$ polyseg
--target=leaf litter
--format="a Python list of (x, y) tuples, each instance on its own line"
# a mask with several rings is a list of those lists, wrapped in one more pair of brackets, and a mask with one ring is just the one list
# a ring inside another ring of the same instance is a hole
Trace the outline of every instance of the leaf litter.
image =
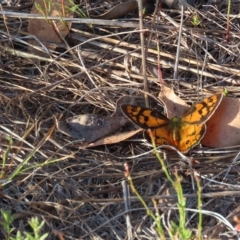
[[(124, 96), (117, 100), (116, 106), (116, 110), (112, 116), (105, 116), (89, 114), (79, 115), (67, 119), (66, 122), (58, 122), (58, 130), (64, 133), (77, 140), (79, 140), (84, 143), (90, 143), (92, 144), (84, 144), (80, 147), (92, 147), (101, 145), (106, 144), (110, 144), (117, 143), (126, 139), (134, 135), (142, 130), (139, 130), (125, 133), (117, 134), (116, 132), (121, 128), (126, 125), (129, 121), (123, 114), (120, 108), (121, 105), (127, 103), (131, 104), (135, 104), (134, 98), (128, 96)], [(112, 133), (115, 133), (111, 136), (108, 136)], [(92, 143), (96, 141), (96, 140), (100, 140), (95, 143)]]
[[(54, 0), (54, 2), (47, 2), (43, 0), (35, 0), (31, 10), (31, 14), (42, 14), (45, 18), (41, 20), (37, 19), (29, 19), (28, 26), (28, 33), (35, 37), (35, 39), (29, 39), (29, 46), (28, 51), (32, 53), (36, 54), (40, 56), (47, 57), (49, 56), (48, 52), (37, 50), (35, 46), (42, 47), (38, 41), (43, 42), (41, 43), (46, 47), (42, 50), (45, 50), (49, 48), (53, 50), (56, 48), (59, 43), (62, 43), (69, 32), (71, 28), (71, 22), (58, 21), (48, 20), (47, 21), (48, 17), (52, 17), (56, 16), (61, 18), (66, 17), (73, 18), (74, 12), (70, 10), (73, 6), (73, 2), (70, 0)], [(31, 46), (32, 44), (35, 48)], [(38, 40), (37, 42), (36, 37)]]
[[(0, 127), (2, 135), (10, 136), (14, 139), (7, 158), (7, 163), (1, 165), (2, 198), (0, 208), (17, 214), (12, 226), (16, 229), (28, 230), (28, 220), (34, 216), (42, 217), (46, 222), (42, 231), (49, 233), (49, 240), (59, 236), (55, 233), (60, 231), (64, 239), (125, 239), (128, 233), (124, 213), (130, 213), (131, 230), (136, 239), (148, 238), (153, 239), (156, 235), (152, 222), (133, 193), (128, 196), (131, 205), (129, 209), (125, 209), (121, 181), (125, 180), (123, 163), (127, 162), (136, 187), (147, 203), (152, 204), (151, 198), (160, 199), (161, 209), (165, 211), (161, 216), (170, 227), (170, 222), (179, 213), (174, 208), (176, 199), (151, 148), (145, 142), (134, 139), (84, 149), (75, 144), (73, 139), (55, 128), (57, 119), (64, 121), (75, 116), (88, 114), (101, 117), (112, 116), (116, 108), (117, 100), (123, 96), (143, 97), (143, 76), (133, 68), (126, 69), (124, 59), (127, 54), (133, 66), (141, 66), (140, 39), (136, 12), (129, 12), (124, 19), (103, 20), (84, 18), (74, 15), (75, 20), (65, 32), (70, 33), (62, 42), (55, 41), (54, 49), (48, 49), (51, 57), (40, 58), (39, 53), (33, 54), (39, 61), (32, 62), (27, 39), (33, 35), (38, 37), (36, 32), (27, 33), (30, 8), (21, 3), (14, 4), (4, 3), (1, 36), (1, 80), (0, 96), (1, 122)], [(239, 72), (238, 3), (232, 2), (230, 22), (230, 44), (225, 42), (227, 5), (222, 1), (215, 1), (213, 7), (210, 2), (197, 11), (190, 8), (185, 9), (180, 48), (176, 43), (180, 40), (178, 33), (181, 26), (180, 11), (156, 6), (157, 16), (146, 13), (144, 20), (144, 36), (146, 37), (147, 69), (157, 68), (158, 60), (164, 81), (168, 83), (177, 95), (186, 102), (197, 102), (204, 92), (215, 93), (226, 87), (229, 92), (232, 110), (219, 108), (218, 119), (227, 119), (222, 120), (225, 127), (233, 128), (233, 132), (220, 133), (221, 144), (228, 142), (230, 147), (193, 149), (187, 156), (192, 162), (196, 162), (192, 168), (201, 180), (202, 193), (202, 209), (211, 213), (203, 216), (203, 233), (210, 239), (219, 238), (219, 235), (237, 239), (236, 233), (229, 228), (226, 221), (217, 219), (213, 213), (217, 213), (233, 224), (233, 215), (239, 215), (239, 147), (231, 145), (231, 137), (234, 144), (239, 101), (233, 102), (239, 95)], [(177, 154), (161, 153), (171, 174), (177, 168), (182, 176), (184, 193), (187, 198), (187, 208), (196, 210), (196, 191), (192, 187), (189, 165)], [(104, 14), (118, 5), (119, 1), (80, 1), (79, 8), (87, 14), (95, 11), (95, 16)], [(150, 103), (152, 108), (158, 109), (160, 103), (154, 100), (159, 93), (161, 87), (158, 83), (158, 78), (148, 72)], [(198, 221), (195, 213), (188, 211), (186, 225), (196, 234)], [(176, 54), (180, 50), (177, 80), (173, 78)], [(116, 130), (118, 134), (127, 133), (133, 126), (125, 125)], [(197, 14), (201, 23), (197, 26), (192, 26), (192, 18)], [(1, 153), (5, 152), (8, 145), (3, 137), (1, 141)], [(8, 177), (20, 167), (21, 171), (8, 183)], [(37, 149), (37, 151), (23, 167), (21, 163)], [(106, 140), (110, 135), (117, 136), (114, 132), (98, 140)], [(44, 39), (40, 39), (40, 46), (47, 45)], [(161, 14), (158, 9), (163, 9), (165, 15)], [(157, 42), (160, 46), (160, 53), (157, 49)], [(0, 232), (0, 236), (4, 239), (4, 233)], [(52, 25), (47, 32), (51, 33)], [(139, 133), (138, 138), (143, 138)]]

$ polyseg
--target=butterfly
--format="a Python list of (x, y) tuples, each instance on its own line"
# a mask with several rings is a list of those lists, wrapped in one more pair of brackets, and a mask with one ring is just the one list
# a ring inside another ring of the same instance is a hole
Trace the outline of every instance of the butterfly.
[[(169, 145), (173, 146), (183, 153), (187, 152), (196, 145), (200, 143), (206, 132), (207, 128), (205, 123), (213, 114), (219, 105), (223, 97), (223, 94), (219, 93), (206, 98), (190, 107), (183, 115), (181, 118), (176, 116), (170, 119), (161, 113), (151, 109), (144, 107), (125, 104), (121, 105), (121, 109), (124, 114), (135, 124), (141, 128), (147, 130), (151, 129), (151, 133), (157, 146), (164, 145)], [(146, 130), (144, 133), (145, 138), (150, 142), (152, 142), (150, 136)]]

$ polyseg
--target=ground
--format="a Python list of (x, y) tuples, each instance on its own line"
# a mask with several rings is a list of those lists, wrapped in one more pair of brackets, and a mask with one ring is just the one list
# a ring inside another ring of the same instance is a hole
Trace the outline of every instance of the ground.
[[(1, 124), (1, 151), (3, 160), (0, 166), (1, 174), (1, 192), (0, 209), (7, 211), (14, 219), (9, 226), (12, 232), (0, 228), (0, 238), (9, 239), (16, 236), (16, 231), (31, 232), (29, 220), (35, 217), (45, 222), (39, 234), (48, 233), (48, 239), (147, 239), (170, 238), (171, 220), (178, 225), (182, 220), (187, 230), (200, 239), (201, 235), (208, 239), (232, 238), (237, 239), (233, 218), (239, 215), (239, 183), (238, 148), (218, 149), (197, 146), (184, 156), (172, 151), (159, 149), (159, 154), (164, 160), (164, 167), (160, 164), (152, 146), (143, 139), (142, 133), (116, 143), (84, 148), (82, 140), (75, 140), (57, 129), (57, 123), (79, 114), (92, 114), (102, 116), (111, 116), (115, 112), (118, 99), (123, 96), (138, 97), (137, 104), (144, 106), (147, 94), (151, 108), (160, 111), (162, 104), (157, 97), (162, 88), (162, 83), (170, 86), (179, 97), (191, 104), (207, 94), (213, 94), (227, 88), (229, 96), (239, 97), (239, 66), (240, 62), (239, 41), (239, 1), (232, 1), (230, 15), (228, 15), (228, 5), (222, 1), (209, 2), (198, 10), (188, 7), (183, 11), (154, 5), (143, 15), (143, 40), (141, 44), (137, 9), (111, 19), (99, 19), (105, 12), (118, 5), (120, 1), (80, 1), (78, 7), (85, 13), (85, 17), (75, 10), (73, 16), (75, 20), (67, 31), (67, 37), (51, 44), (55, 47), (49, 49), (49, 54), (39, 55), (30, 51), (28, 39), (33, 37), (28, 31), (29, 15), (32, 5), (28, 4), (26, 8), (18, 8), (24, 5), (9, 6), (3, 4), (1, 23), (1, 80), (0, 94)], [(138, 127), (129, 124), (119, 127), (115, 134), (131, 131)], [(182, 208), (177, 205), (176, 188), (179, 195), (183, 190), (186, 202)], [(144, 44), (146, 51), (146, 67), (142, 68), (143, 55), (141, 48)], [(184, 239), (176, 227), (173, 239)], [(156, 221), (162, 224), (163, 236), (156, 229)], [(199, 224), (199, 209), (204, 209), (200, 229)], [(128, 188), (130, 175), (136, 190)], [(137, 191), (146, 203), (145, 207), (136, 195)], [(185, 219), (179, 220), (180, 211), (186, 212)], [(174, 182), (166, 178), (165, 166)], [(161, 220), (153, 219), (157, 212), (161, 215)], [(146, 70), (147, 83), (144, 79), (143, 69)], [(147, 213), (147, 206), (153, 215)], [(5, 225), (2, 216), (0, 224)]]

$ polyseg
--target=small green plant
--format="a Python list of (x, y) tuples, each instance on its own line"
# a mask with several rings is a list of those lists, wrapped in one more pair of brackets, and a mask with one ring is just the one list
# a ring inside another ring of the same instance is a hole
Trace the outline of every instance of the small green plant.
[(26, 232), (22, 233), (18, 230), (15, 237), (14, 235), (13, 237), (13, 232), (15, 229), (15, 228), (11, 226), (13, 222), (15, 219), (15, 215), (11, 215), (10, 212), (9, 212), (5, 210), (1, 210), (0, 212), (2, 216), (2, 221), (0, 222), (0, 226), (1, 226), (3, 230), (3, 234), (5, 235), (5, 239), (8, 240), (43, 240), (47, 238), (48, 234), (48, 233), (41, 234), (41, 230), (44, 224), (44, 221), (43, 221), (39, 223), (39, 219), (36, 217), (31, 218), (31, 220), (29, 220), (29, 224), (33, 231), (33, 233)]
[(5, 239), (10, 239), (11, 232), (15, 229), (10, 227), (12, 226), (11, 225), (15, 218), (14, 216), (9, 213), (9, 212), (4, 210), (0, 210), (1, 215), (2, 217), (2, 221), (1, 219), (0, 225), (3, 231), (4, 236), (5, 234)]
[(202, 187), (201, 187), (199, 178), (196, 176), (195, 176), (198, 192), (197, 190), (198, 206), (197, 205), (199, 212), (198, 218), (199, 216), (198, 223), (198, 230), (196, 239), (201, 240), (202, 238), (202, 210), (201, 212), (202, 208), (202, 203), (201, 199)]
[[(163, 240), (167, 239), (165, 237), (164, 230), (161, 224), (160, 220), (160, 216), (159, 214), (156, 214), (156, 217), (152, 210), (148, 207), (146, 203), (136, 189), (133, 183), (132, 177), (131, 177), (127, 167), (126, 172), (126, 174), (125, 174), (128, 180), (133, 193), (136, 194), (136, 195), (141, 202), (145, 209), (147, 210), (147, 214), (153, 219), (156, 224), (156, 229), (159, 235), (159, 237)], [(154, 205), (156, 205), (156, 202), (153, 200)], [(156, 212), (158, 213), (158, 211)]]
[(199, 26), (201, 22), (198, 15), (196, 14), (192, 17), (192, 21), (191, 22), (194, 27), (195, 27)]
[(8, 146), (5, 152), (3, 153), (2, 162), (0, 174), (0, 179), (3, 179), (5, 176), (5, 171), (6, 171), (5, 169), (8, 157), (13, 141), (8, 135), (6, 138), (5, 136), (5, 140), (9, 141), (8, 142)]
[(226, 38), (226, 42), (229, 43), (230, 39), (230, 16), (231, 4), (231, 0), (228, 0), (228, 4), (227, 19), (227, 25)]
[(19, 231), (17, 231), (17, 233), (16, 237), (12, 237), (9, 239), (14, 240), (43, 240), (47, 238), (48, 237), (48, 233), (44, 233), (42, 236), (40, 232), (44, 224), (44, 221), (43, 221), (39, 223), (39, 221), (37, 217), (33, 217), (29, 222), (29, 224), (33, 230), (33, 234), (26, 232), (25, 231), (22, 236), (22, 233)]
[(228, 96), (229, 92), (227, 88), (223, 88), (223, 92), (224, 96)]
[[(178, 206), (179, 216), (179, 223), (177, 224), (173, 222), (171, 222), (172, 226), (172, 229), (170, 229), (169, 234), (171, 238), (172, 239), (176, 239), (176, 235), (177, 237), (177, 239), (191, 239), (192, 237), (192, 232), (188, 229), (186, 227), (186, 199), (183, 195), (183, 191), (181, 182), (182, 180), (182, 178), (178, 175), (178, 171), (176, 169), (174, 173), (175, 179), (174, 181), (171, 177), (170, 183), (171, 182), (177, 194), (178, 201), (177, 208)], [(157, 159), (161, 158), (158, 153)]]
[[(173, 174), (174, 175), (174, 179), (170, 175), (166, 166), (163, 160), (157, 151), (156, 147), (155, 142), (152, 137), (152, 134), (150, 133), (155, 154), (160, 163), (165, 174), (167, 178), (174, 188), (177, 195), (178, 202), (177, 205), (178, 209), (179, 217), (178, 223), (171, 222), (171, 228), (167, 229), (168, 237), (162, 225), (161, 221), (161, 217), (158, 210), (156, 202), (154, 199), (152, 200), (156, 213), (154, 214), (152, 210), (148, 207), (146, 203), (141, 196), (137, 191), (134, 185), (131, 177), (129, 173), (128, 168), (126, 168), (126, 177), (128, 178), (129, 184), (131, 188), (133, 193), (136, 194), (142, 204), (146, 210), (148, 215), (153, 219), (156, 224), (156, 230), (161, 240), (162, 239), (167, 239), (169, 236), (171, 240), (172, 239), (187, 240), (193, 239), (193, 235), (191, 230), (187, 228), (186, 223), (186, 204), (187, 202), (184, 196), (181, 181), (182, 183), (182, 178), (176, 169)], [(201, 236), (202, 228), (202, 218), (201, 209), (202, 205), (201, 198), (201, 189), (200, 182), (196, 176), (197, 187), (198, 207), (199, 213), (197, 239), (201, 240), (202, 234)]]
[[(27, 164), (32, 158), (35, 154), (41, 147), (44, 144), (45, 140), (44, 138), (29, 154), (25, 159), (23, 159), (21, 163), (17, 165), (16, 169), (9, 174), (11, 175), (5, 176), (7, 175), (6, 172), (10, 172), (6, 170), (6, 164), (9, 158), (9, 153), (11, 149), (12, 143), (13, 145), (13, 140), (9, 137), (5, 137), (5, 138), (8, 142), (8, 146), (4, 153), (3, 154), (1, 167), (0, 174), (0, 179), (6, 179), (1, 184), (0, 188), (4, 187), (8, 184), (12, 182), (15, 177), (20, 174), (29, 170), (35, 169), (37, 167), (41, 167), (52, 163), (57, 162), (61, 160), (60, 158), (54, 159), (49, 159), (45, 162), (38, 163), (32, 164), (27, 166)], [(51, 129), (50, 132), (52, 131)]]
[[(44, 17), (49, 24), (54, 28), (54, 26), (53, 21), (48, 19), (48, 16), (51, 16), (53, 8), (56, 12), (57, 10), (58, 15), (63, 26), (67, 27), (67, 23), (61, 18), (64, 16), (66, 16), (65, 7), (66, 6), (61, 6), (62, 13), (59, 12), (59, 8), (56, 7), (56, 4), (50, 0), (45, 0), (43, 1), (44, 5), (44, 8), (42, 8), (42, 7), (39, 3), (35, 3), (36, 8)], [(67, 9), (68, 11), (70, 10), (68, 9)]]

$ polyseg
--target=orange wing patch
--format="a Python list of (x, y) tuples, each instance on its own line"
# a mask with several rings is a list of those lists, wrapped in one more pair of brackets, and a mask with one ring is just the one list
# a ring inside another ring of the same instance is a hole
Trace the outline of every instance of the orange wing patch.
[(178, 144), (177, 149), (178, 149), (182, 152), (185, 153), (198, 144), (204, 136), (206, 132), (207, 129), (206, 124), (194, 125), (196, 124), (183, 124), (180, 131), (181, 138), (179, 142), (178, 140)]
[(149, 129), (161, 126), (166, 125), (169, 123), (169, 119), (164, 115), (156, 111), (150, 110), (152, 109), (137, 106), (129, 105), (123, 104), (125, 105), (121, 105), (121, 108), (123, 112), (133, 123), (142, 128), (147, 130), (148, 129)]
[(212, 115), (215, 111), (219, 105), (223, 97), (223, 94), (219, 93), (220, 94), (216, 94), (204, 99), (203, 101), (199, 102), (194, 105), (188, 110), (183, 114), (182, 119), (183, 122), (194, 124), (201, 124), (206, 122)]

